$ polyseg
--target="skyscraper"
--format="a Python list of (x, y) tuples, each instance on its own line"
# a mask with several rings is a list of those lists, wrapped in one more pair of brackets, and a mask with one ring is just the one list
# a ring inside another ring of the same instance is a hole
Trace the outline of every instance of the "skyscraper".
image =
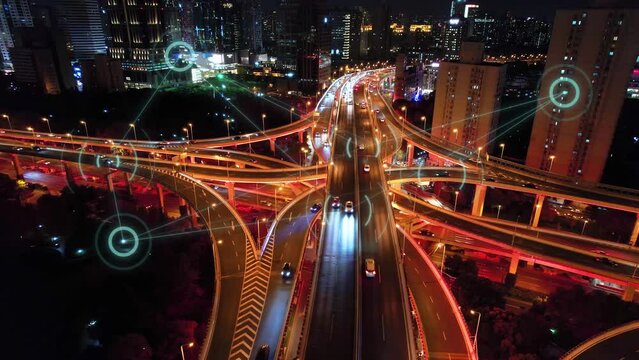
[(14, 69), (10, 55), (10, 50), (14, 45), (13, 37), (16, 29), (27, 27), (33, 27), (34, 25), (28, 0), (0, 0), (0, 68), (8, 70)]
[(541, 83), (540, 96), (526, 159), (527, 165), (563, 175), (582, 178), (591, 181), (599, 181), (606, 163), (629, 80), (639, 52), (639, 10), (609, 8), (605, 9), (561, 10), (556, 15), (547, 60), (546, 69)]
[(263, 51), (262, 16), (263, 18), (261, 0), (244, 0), (241, 4), (242, 39), (241, 44), (241, 49), (247, 49), (252, 53), (260, 53)]
[(333, 62), (345, 62), (356, 61), (360, 59), (360, 37), (362, 26), (362, 12), (360, 8), (338, 8), (330, 10), (329, 14), (331, 31), (331, 57)]
[(449, 60), (455, 60), (459, 59), (459, 55), (461, 48), (462, 41), (467, 30), (466, 29), (466, 20), (459, 16), (456, 16), (449, 19), (445, 25), (443, 37), (443, 49), (445, 58)]
[(495, 112), (499, 106), (506, 75), (505, 66), (483, 63), (483, 44), (474, 42), (463, 42), (459, 62), (444, 61), (440, 63), (436, 86), (436, 94), (432, 131), (432, 135), (472, 149), (480, 147), (484, 149), (490, 148), (498, 118)]
[(75, 60), (85, 60), (92, 59), (99, 54), (106, 54), (107, 50), (105, 39), (105, 35), (100, 16), (98, 4), (97, 0), (55, 0), (54, 5), (54, 13), (57, 25), (64, 33), (67, 39), (69, 48), (72, 49), (72, 55)]

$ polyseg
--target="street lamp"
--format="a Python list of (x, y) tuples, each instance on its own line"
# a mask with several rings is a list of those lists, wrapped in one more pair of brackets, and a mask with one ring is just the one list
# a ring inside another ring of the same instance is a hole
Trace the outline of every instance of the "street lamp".
[(423, 129), (425, 133), (426, 131), (426, 116), (421, 116), (420, 120), (423, 122)]
[(478, 147), (477, 156), (477, 162), (480, 162), (481, 161), (480, 156), (482, 148), (483, 149), (482, 147)]
[(182, 129), (186, 134), (187, 141), (190, 138), (189, 131), (186, 127), (183, 127)]
[(584, 223), (581, 231), (581, 235), (583, 235), (587, 224), (588, 224), (589, 221), (588, 220), (584, 220)]
[(69, 137), (71, 142), (73, 142), (73, 137), (71, 133), (66, 133), (66, 136)]
[(90, 136), (88, 134), (88, 130), (86, 121), (80, 121), (80, 125), (81, 124), (84, 126), (85, 130), (86, 137)]
[(305, 155), (301, 157), (300, 162), (300, 166), (303, 166), (303, 159), (304, 161), (306, 157), (309, 150), (305, 148), (303, 148), (303, 147), (299, 150)]
[(308, 101), (306, 103), (306, 113), (310, 112), (309, 111), (308, 107), (312, 104), (310, 103), (312, 102)]
[(188, 123), (189, 129), (190, 127), (191, 140), (194, 140), (194, 136), (193, 125), (192, 123)]
[(275, 205), (275, 213), (277, 219), (278, 214), (277, 197), (277, 192), (282, 190), (284, 189), (280, 186), (281, 187), (277, 187), (274, 189)]
[(49, 121), (49, 119), (45, 117), (42, 117), (41, 119), (42, 121), (47, 123), (47, 126), (50, 134), (52, 133), (51, 128)]
[[(258, 244), (260, 244), (261, 235), (260, 234), (260, 220), (258, 217), (257, 222), (257, 235), (258, 233), (257, 240)], [(267, 219), (262, 217), (261, 222), (266, 222)]]
[(443, 274), (443, 271), (445, 263), (445, 256), (446, 248), (445, 244), (441, 243), (437, 243), (435, 251), (441, 248), (443, 248), (442, 258), (440, 266), (440, 274), (444, 275)]
[(27, 130), (32, 132), (32, 135), (35, 142), (36, 138), (36, 137), (33, 127), (27, 127)]
[(225, 121), (227, 128), (227, 135), (230, 139), (230, 123), (234, 120), (230, 119), (226, 119), (223, 121)]
[(555, 155), (550, 155), (552, 156), (549, 156), (550, 161), (550, 165), (548, 171), (551, 172), (552, 170), (553, 162), (554, 164)]
[(478, 315), (478, 317), (475, 334), (473, 347), (474, 347), (476, 353), (478, 353), (477, 344), (477, 340), (479, 327), (481, 319), (481, 313), (477, 311), (473, 310), (469, 310), (472, 315)]
[(500, 210), (501, 212), (502, 205), (498, 205), (497, 219), (499, 219), (500, 215)]
[(292, 123), (293, 119), (293, 113), (295, 109), (296, 108), (292, 107), (290, 109), (290, 123)]
[(12, 130), (12, 126), (9, 115), (5, 114), (2, 114), (2, 117), (6, 119), (7, 119), (9, 126), (10, 130)]
[(499, 145), (501, 149), (500, 158), (503, 158), (503, 156), (505, 148), (505, 143), (502, 143)]
[(455, 193), (454, 211), (456, 211), (457, 204), (459, 192), (460, 191), (456, 190)]
[(263, 113), (261, 116), (262, 122), (262, 128), (264, 134), (265, 132), (265, 122), (266, 114)]
[(455, 135), (455, 140), (457, 143), (458, 137), (458, 130), (459, 129), (455, 128), (452, 130), (454, 135)]
[(136, 127), (134, 123), (130, 123), (129, 125), (133, 130), (134, 135), (134, 139), (137, 141), (138, 139), (137, 138)]
[(195, 345), (194, 342), (191, 342), (187, 344), (181, 344), (180, 347), (181, 354), (182, 358), (182, 360), (185, 360), (184, 346), (186, 345), (188, 348), (192, 348)]
[(401, 109), (404, 113), (404, 119), (407, 119), (407, 108), (406, 106), (402, 106)]

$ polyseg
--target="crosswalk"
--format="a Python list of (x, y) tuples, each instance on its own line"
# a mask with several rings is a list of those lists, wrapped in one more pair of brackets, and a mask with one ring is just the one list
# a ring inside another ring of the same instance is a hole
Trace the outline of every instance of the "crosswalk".
[(271, 237), (267, 244), (261, 259), (248, 255), (253, 253), (251, 246), (247, 240), (246, 245), (246, 260), (245, 273), (240, 300), (240, 304), (231, 347), (229, 360), (248, 360), (254, 344), (266, 298), (270, 275), (273, 257), (273, 240)]

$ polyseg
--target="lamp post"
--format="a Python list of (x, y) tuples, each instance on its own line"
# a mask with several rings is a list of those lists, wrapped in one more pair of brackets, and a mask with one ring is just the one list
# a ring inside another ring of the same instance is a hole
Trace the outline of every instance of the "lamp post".
[(456, 212), (457, 203), (458, 199), (459, 191), (457, 190), (456, 189), (455, 194), (454, 210)]
[(9, 115), (5, 114), (2, 114), (2, 117), (6, 119), (7, 119), (9, 126), (10, 130), (12, 130), (12, 126)]
[(427, 120), (426, 116), (421, 116), (420, 120), (423, 122), (423, 129), (425, 133), (426, 131), (426, 118)]
[(308, 109), (311, 104), (310, 100), (309, 102), (308, 100), (306, 103), (306, 113), (310, 112), (309, 111), (309, 109)]
[(184, 346), (186, 345), (188, 348), (192, 348), (194, 346), (194, 342), (191, 342), (187, 344), (182, 344), (180, 345), (180, 349), (182, 360), (185, 360)]
[(192, 123), (188, 123), (188, 125), (190, 129), (191, 140), (194, 140), (194, 136), (193, 125)]
[(550, 159), (550, 163), (548, 171), (549, 172), (553, 171), (552, 170), (553, 162), (554, 164), (555, 155), (552, 155), (548, 158)]
[(73, 142), (73, 137), (71, 133), (66, 133), (66, 136), (69, 137), (71, 142)]
[(402, 106), (401, 109), (404, 113), (404, 119), (407, 119), (407, 108), (406, 106)]
[(86, 137), (90, 136), (88, 134), (88, 130), (86, 121), (80, 121), (80, 125), (81, 124), (84, 126), (85, 132)]
[(442, 258), (440, 266), (440, 274), (444, 275), (443, 274), (443, 271), (445, 263), (445, 255), (446, 249), (445, 244), (441, 243), (438, 243), (436, 247), (436, 250), (440, 249), (438, 248), (443, 248)]
[(500, 158), (502, 158), (503, 160), (503, 156), (505, 148), (505, 143), (502, 143), (499, 145), (501, 149)]
[(36, 138), (35, 132), (33, 128), (33, 127), (27, 127), (27, 130), (32, 132), (33, 139), (35, 142)]
[(230, 123), (233, 121), (230, 119), (226, 119), (223, 121), (225, 121), (227, 128), (227, 135), (230, 139)]
[(43, 117), (41, 118), (43, 122), (46, 122), (50, 135), (52, 132), (50, 124), (49, 119), (45, 117)]
[(277, 187), (274, 189), (275, 207), (275, 213), (277, 219), (278, 214), (277, 197), (277, 193), (279, 189), (280, 192), (283, 188), (280, 186), (281, 187)]
[(183, 127), (182, 129), (186, 134), (187, 141), (190, 138), (189, 131), (186, 127)]
[(500, 213), (502, 205), (498, 205), (497, 219), (501, 218), (500, 217)]
[(584, 223), (581, 231), (581, 235), (583, 235), (585, 231), (586, 225), (588, 224), (588, 220), (584, 220)]
[(475, 334), (474, 341), (473, 345), (475, 350), (476, 354), (478, 354), (477, 341), (479, 327), (481, 319), (481, 313), (477, 311), (473, 310), (472, 310), (469, 312), (473, 315), (478, 315), (478, 317)]
[(458, 130), (459, 129), (455, 128), (452, 130), (455, 137), (455, 142), (457, 142), (458, 138)]
[(262, 122), (262, 130), (264, 134), (265, 132), (265, 122), (266, 114), (263, 113), (261, 116)]
[(480, 162), (481, 161), (480, 156), (482, 148), (483, 149), (482, 147), (478, 147), (477, 156), (477, 162)]
[(293, 119), (293, 113), (295, 109), (296, 108), (292, 107), (290, 109), (290, 123), (292, 123)]
[(305, 148), (301, 148), (300, 150), (304, 155), (301, 157), (300, 162), (300, 166), (303, 166), (303, 164), (309, 150)]
[(258, 244), (261, 245), (260, 242), (261, 237), (260, 232), (260, 222), (265, 222), (266, 222), (266, 218), (262, 218), (261, 221), (258, 217), (257, 222), (257, 235), (258, 233), (257, 240)]
[(134, 135), (134, 139), (137, 141), (138, 139), (137, 138), (136, 127), (134, 123), (130, 123), (129, 125), (133, 130)]
[(530, 221), (529, 225), (532, 227), (533, 226), (533, 222), (535, 217), (535, 214), (541, 206), (540, 204), (536, 204), (535, 206), (535, 210), (532, 215)]

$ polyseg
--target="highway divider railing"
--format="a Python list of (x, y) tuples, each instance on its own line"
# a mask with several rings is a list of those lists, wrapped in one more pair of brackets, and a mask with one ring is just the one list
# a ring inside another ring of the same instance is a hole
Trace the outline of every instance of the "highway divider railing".
[[(627, 195), (639, 197), (639, 190), (593, 182), (588, 181), (573, 177), (561, 175), (528, 166), (489, 155), (486, 162), (489, 165), (494, 165), (501, 166), (521, 171), (522, 175), (535, 176), (538, 180), (545, 181), (551, 180), (560, 182), (561, 185), (581, 186), (585, 187), (589, 190), (599, 190), (608, 195)], [(430, 133), (425, 132), (419, 127), (407, 120), (400, 122), (400, 128), (407, 130), (413, 135), (446, 148), (449, 152), (449, 156), (462, 157), (466, 159), (459, 158), (460, 161), (469, 160), (472, 162), (477, 155), (477, 151), (451, 142), (445, 139), (433, 137)], [(382, 96), (382, 99), (386, 104), (394, 115), (396, 115), (391, 104)], [(393, 115), (393, 119), (397, 122), (399, 121)], [(487, 157), (482, 155), (482, 161)]]
[(639, 321), (633, 321), (598, 334), (576, 346), (569, 351), (560, 358), (562, 360), (572, 360), (583, 354), (593, 347), (609, 339), (627, 332), (639, 329)]
[(401, 226), (397, 228), (410, 241), (417, 251), (422, 259), (427, 265), (435, 277), (437, 282), (443, 291), (446, 297), (460, 329), (463, 337), (470, 360), (478, 360), (477, 354), (475, 352), (471, 340), (470, 331), (464, 318), (459, 305), (447, 284), (437, 269), (423, 249), (415, 240), (412, 235)]
[(429, 359), (427, 343), (423, 329), (423, 326), (414, 297), (409, 287), (408, 291), (411, 310), (412, 319), (415, 327), (417, 331), (417, 344), (418, 342), (417, 355), (418, 359)]

